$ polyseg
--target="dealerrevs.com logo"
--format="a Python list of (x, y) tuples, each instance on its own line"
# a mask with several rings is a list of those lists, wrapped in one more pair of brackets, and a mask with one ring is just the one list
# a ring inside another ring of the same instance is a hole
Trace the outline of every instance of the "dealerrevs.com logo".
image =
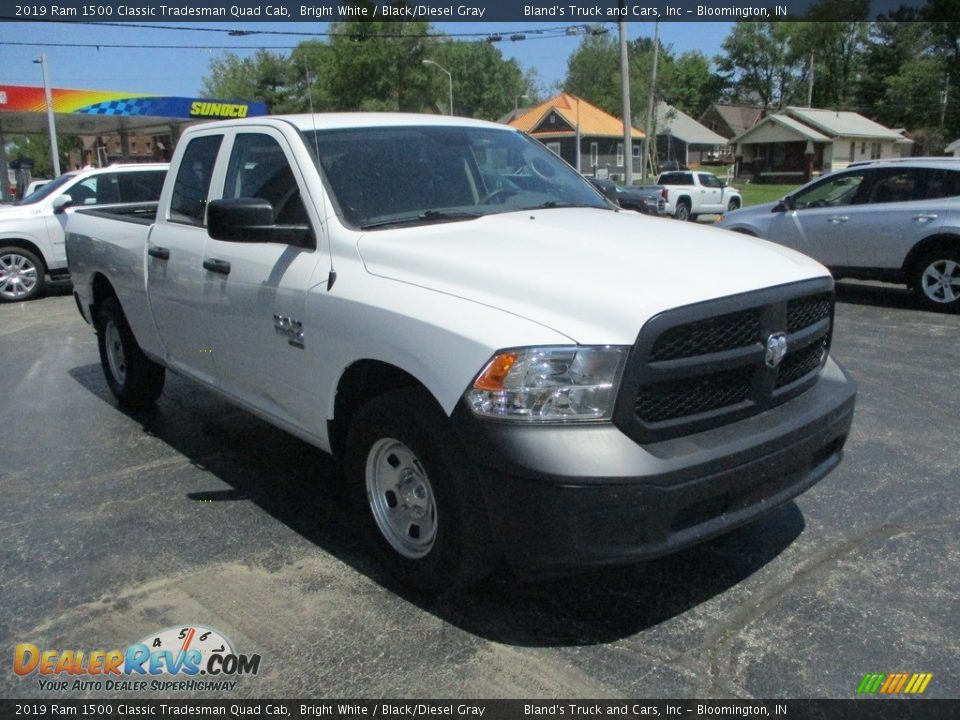
[(136, 691), (157, 690), (162, 691), (233, 690), (239, 676), (255, 675), (259, 672), (261, 659), (259, 654), (238, 654), (229, 639), (214, 629), (198, 625), (172, 627), (150, 635), (122, 650), (69, 650), (43, 649), (32, 643), (22, 643), (15, 646), (13, 670), (20, 677), (36, 676), (41, 689), (48, 691)]

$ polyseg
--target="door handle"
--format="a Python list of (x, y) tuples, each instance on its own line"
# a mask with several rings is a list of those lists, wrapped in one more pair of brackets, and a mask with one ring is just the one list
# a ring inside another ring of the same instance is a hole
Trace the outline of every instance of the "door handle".
[(148, 255), (155, 258), (163, 260), (168, 260), (170, 256), (170, 252), (168, 248), (156, 246), (152, 246), (148, 248)]
[(203, 261), (203, 267), (208, 271), (225, 275), (229, 275), (231, 267), (230, 263), (223, 260), (208, 258)]
[(912, 219), (916, 220), (922, 223), (928, 222), (934, 220), (938, 217), (936, 214), (921, 214), (913, 217)]
[(845, 222), (849, 220), (849, 216), (835, 216), (828, 218), (828, 222), (833, 224), (837, 224)]

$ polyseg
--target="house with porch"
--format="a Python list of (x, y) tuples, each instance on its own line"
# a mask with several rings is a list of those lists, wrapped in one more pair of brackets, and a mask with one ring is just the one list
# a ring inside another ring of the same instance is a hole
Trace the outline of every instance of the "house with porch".
[(754, 126), (730, 140), (735, 147), (736, 166), (735, 174), (738, 179), (761, 183), (798, 183), (805, 182), (820, 174), (847, 167), (850, 163), (866, 160), (901, 157), (908, 153), (913, 141), (897, 131), (881, 125), (855, 112), (792, 107), (787, 107), (783, 111), (766, 116)]
[[(506, 123), (529, 134), (586, 176), (604, 177), (613, 180), (622, 180), (625, 174), (624, 134), (622, 121), (583, 99), (568, 93), (561, 93), (513, 117)], [(639, 174), (641, 148), (644, 132), (631, 127), (631, 151), (632, 173)]]
[(764, 109), (760, 106), (742, 104), (712, 103), (699, 118), (699, 122), (710, 130), (729, 140), (745, 132), (757, 124), (764, 114)]
[(706, 127), (688, 115), (663, 101), (658, 101), (655, 112), (655, 129), (658, 167), (662, 167), (665, 162), (675, 161), (687, 166), (691, 164), (704, 164), (709, 161), (714, 161), (721, 157), (728, 140)]

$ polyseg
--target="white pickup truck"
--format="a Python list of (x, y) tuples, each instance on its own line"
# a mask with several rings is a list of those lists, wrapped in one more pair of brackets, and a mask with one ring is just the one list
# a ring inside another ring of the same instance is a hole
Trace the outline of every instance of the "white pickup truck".
[(26, 301), (36, 297), (42, 290), (49, 274), (51, 281), (67, 280), (68, 272), (64, 244), (64, 209), (70, 205), (93, 206), (103, 204), (157, 201), (168, 166), (164, 164), (119, 164), (103, 168), (92, 168), (66, 173), (53, 181), (46, 181), (39, 189), (12, 205), (0, 206), (0, 302)]
[(685, 225), (671, 226), (615, 207), (541, 144), (510, 128), (479, 121), (425, 115), (338, 114), (248, 119), (191, 126), (181, 137), (154, 218), (140, 206), (69, 211), (67, 251), (79, 309), (96, 328), (106, 382), (122, 404), (145, 405), (160, 398), (166, 370), (178, 372), (335, 456), (362, 522), (379, 544), (386, 562), (404, 581), (427, 593), (476, 580), (500, 558), (527, 574), (634, 561), (671, 552), (750, 521), (804, 491), (838, 465), (854, 412), (855, 386), (829, 357), (834, 304), (832, 278), (821, 265), (793, 251), (751, 238)]
[(663, 195), (665, 203), (664, 212), (682, 221), (695, 221), (700, 214), (721, 214), (739, 209), (742, 205), (742, 196), (735, 188), (727, 185), (712, 173), (700, 171), (681, 170), (661, 173), (655, 182), (664, 189)]

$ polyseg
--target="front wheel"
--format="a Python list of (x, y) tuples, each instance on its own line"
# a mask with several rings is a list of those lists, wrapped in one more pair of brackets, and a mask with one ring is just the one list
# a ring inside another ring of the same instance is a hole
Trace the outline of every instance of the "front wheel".
[(122, 405), (135, 408), (143, 408), (152, 404), (159, 396), (162, 391), (165, 379), (165, 369), (148, 358), (140, 348), (131, 330), (120, 305), (116, 298), (111, 297), (102, 302), (97, 312), (96, 327), (102, 368), (110, 390)]
[(916, 265), (913, 278), (913, 287), (923, 304), (930, 309), (938, 311), (960, 311), (960, 251), (952, 249), (945, 249), (926, 254)]
[(0, 302), (15, 302), (31, 300), (39, 295), (44, 285), (45, 273), (45, 267), (41, 259), (31, 251), (18, 247), (2, 247), (0, 251)]
[(485, 512), (472, 468), (466, 461), (446, 416), (428, 393), (414, 388), (394, 391), (371, 401), (359, 410), (348, 431), (345, 460), (345, 477), (389, 570), (403, 583), (429, 596), (478, 580), (489, 571), (493, 555), (489, 546)]
[(732, 212), (738, 210), (741, 206), (740, 200), (737, 198), (731, 198), (728, 204), (727, 208), (728, 212)]

